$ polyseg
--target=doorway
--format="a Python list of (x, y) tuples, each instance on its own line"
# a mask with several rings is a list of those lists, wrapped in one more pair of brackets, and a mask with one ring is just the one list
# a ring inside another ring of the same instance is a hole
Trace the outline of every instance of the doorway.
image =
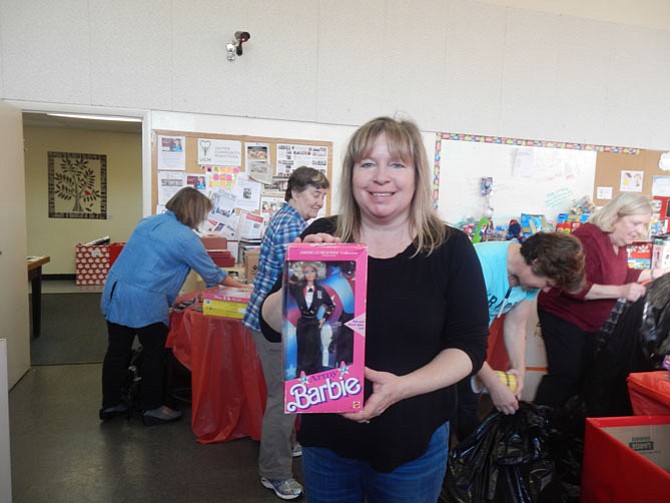
[[(65, 117), (44, 112), (23, 111), (23, 123), (26, 189), (27, 255), (50, 256), (50, 261), (43, 266), (41, 333), (38, 338), (31, 336), (31, 365), (98, 363), (102, 361), (106, 344), (105, 324), (97, 306), (102, 285), (77, 286), (75, 282), (75, 245), (108, 236), (113, 241), (126, 241), (142, 214), (142, 122), (129, 122), (102, 120), (78, 117)], [(104, 185), (106, 218), (65, 218), (50, 214), (50, 197), (53, 201), (53, 181), (49, 172), (48, 159), (50, 155), (66, 153), (104, 155), (106, 166)]]

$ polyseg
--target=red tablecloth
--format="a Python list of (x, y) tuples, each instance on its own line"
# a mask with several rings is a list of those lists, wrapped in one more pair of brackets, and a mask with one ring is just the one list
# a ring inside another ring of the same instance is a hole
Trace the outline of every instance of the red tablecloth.
[(190, 307), (180, 312), (173, 311), (170, 316), (170, 329), (166, 345), (180, 362), (191, 371), (192, 393), (192, 428), (198, 442), (204, 444), (229, 440), (247, 436), (260, 440), (262, 419), (266, 398), (266, 387), (260, 362), (257, 356), (252, 336), (240, 320), (204, 315)]

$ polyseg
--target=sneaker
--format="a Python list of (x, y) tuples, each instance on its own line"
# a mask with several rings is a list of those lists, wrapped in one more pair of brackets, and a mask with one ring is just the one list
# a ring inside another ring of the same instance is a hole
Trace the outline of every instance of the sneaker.
[(302, 447), (300, 443), (296, 443), (293, 447), (292, 450), (292, 457), (298, 457), (302, 456)]
[(145, 425), (148, 426), (161, 424), (177, 420), (182, 417), (182, 412), (163, 405), (163, 406), (153, 409), (144, 411), (142, 414), (142, 419)]
[(99, 418), (104, 421), (111, 419), (115, 417), (128, 414), (129, 408), (125, 403), (121, 403), (114, 406), (99, 409)]
[(273, 490), (278, 497), (285, 500), (292, 500), (298, 498), (303, 493), (303, 487), (295, 479), (291, 478), (280, 480), (282, 479), (268, 479), (264, 477), (261, 477), (261, 484), (266, 488)]

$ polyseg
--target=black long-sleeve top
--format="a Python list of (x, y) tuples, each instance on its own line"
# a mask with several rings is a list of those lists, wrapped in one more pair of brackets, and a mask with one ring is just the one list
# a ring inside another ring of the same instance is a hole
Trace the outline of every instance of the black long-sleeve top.
[[(413, 244), (392, 259), (368, 258), (365, 363), (367, 367), (403, 376), (431, 362), (442, 350), (449, 348), (461, 349), (471, 358), (474, 373), (480, 369), (485, 358), (488, 332), (488, 311), (485, 285), (480, 265), (471, 242), (465, 234), (449, 227), (448, 239), (429, 256), (422, 254), (412, 257), (415, 251)], [(306, 414), (302, 416), (299, 438), (302, 445), (328, 448), (345, 457), (367, 460), (377, 471), (390, 471), (405, 462), (415, 459), (424, 453), (435, 430), (453, 416), (455, 404), (454, 387), (452, 386), (398, 402), (367, 424), (356, 423), (337, 414)], [(304, 231), (303, 236), (319, 232), (334, 233), (335, 221), (333, 217), (317, 220)], [(277, 338), (277, 334), (261, 318), (261, 328), (268, 338)], [(366, 381), (366, 398), (372, 391), (370, 383)]]

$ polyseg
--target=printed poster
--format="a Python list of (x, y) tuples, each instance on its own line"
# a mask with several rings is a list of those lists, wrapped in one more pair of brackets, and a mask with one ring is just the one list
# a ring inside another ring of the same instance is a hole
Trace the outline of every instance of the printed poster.
[(162, 171), (158, 171), (158, 204), (165, 205), (169, 200), (173, 196), (181, 189), (186, 186), (186, 176), (185, 172)]
[(620, 192), (642, 192), (644, 173), (643, 171), (635, 171), (621, 170)]
[(270, 164), (270, 149), (269, 144), (264, 143), (245, 144), (246, 152), (246, 170), (248, 177), (265, 184), (270, 183), (272, 179), (272, 168)]
[(240, 141), (234, 140), (210, 139), (200, 138), (197, 140), (198, 150), (198, 164), (203, 165), (234, 166), (240, 167), (242, 164), (242, 145)]
[(185, 136), (165, 136), (159, 135), (157, 141), (157, 170), (176, 170), (185, 171)]
[(327, 173), (328, 157), (328, 146), (281, 144), (277, 145), (277, 163), (275, 175), (279, 177), (288, 178), (293, 170), (301, 166), (309, 167), (320, 170), (325, 174)]

